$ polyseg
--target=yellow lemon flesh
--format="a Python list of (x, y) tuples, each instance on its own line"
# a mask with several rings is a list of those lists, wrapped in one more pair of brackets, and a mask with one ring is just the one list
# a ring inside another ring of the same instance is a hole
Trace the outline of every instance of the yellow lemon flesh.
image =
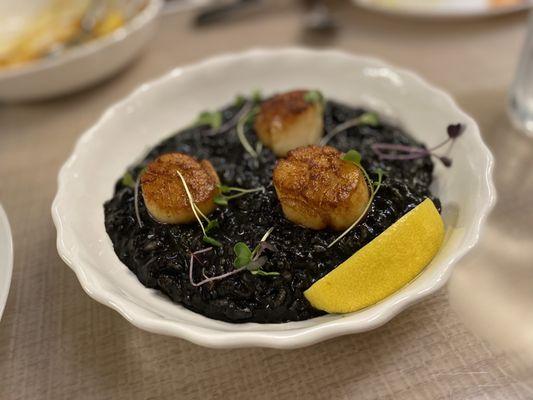
[(313, 307), (331, 313), (344, 313), (356, 311), (380, 301), (400, 289), (416, 277), (429, 263), (437, 253), (442, 243), (444, 236), (444, 225), (441, 217), (431, 200), (427, 199), (403, 216), (381, 234), (332, 271), (312, 285), (303, 293)]

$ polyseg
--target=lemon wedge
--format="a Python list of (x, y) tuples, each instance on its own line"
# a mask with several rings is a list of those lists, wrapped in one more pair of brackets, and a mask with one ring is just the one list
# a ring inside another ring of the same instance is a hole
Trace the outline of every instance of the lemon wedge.
[(429, 263), (437, 253), (442, 243), (444, 236), (444, 225), (440, 215), (430, 199), (426, 199), (403, 216), (381, 234), (305, 291), (304, 295), (313, 307), (331, 313), (342, 313), (353, 312), (376, 303), (387, 297), (404, 286), (416, 277)]

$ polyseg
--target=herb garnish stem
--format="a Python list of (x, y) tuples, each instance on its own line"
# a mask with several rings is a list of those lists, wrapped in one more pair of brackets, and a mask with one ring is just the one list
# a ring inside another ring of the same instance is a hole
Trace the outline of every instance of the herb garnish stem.
[(199, 282), (194, 282), (193, 277), (193, 265), (195, 256), (212, 250), (212, 246), (208, 248), (204, 249), (191, 253), (189, 269), (189, 278), (191, 285), (197, 287), (202, 285), (206, 283), (222, 279), (238, 273), (246, 269), (236, 269), (226, 273), (211, 278), (207, 277), (203, 280)]
[(368, 185), (371, 191), (371, 195), (364, 210), (357, 220), (332, 242), (327, 246), (327, 249), (331, 247), (339, 241), (351, 231), (366, 215), (369, 209), (372, 204), (375, 197), (381, 186), (382, 180), (382, 174), (378, 172), (378, 180), (375, 184), (375, 190), (374, 188), (374, 184), (369, 178), (367, 173), (361, 168), (364, 171), (365, 177), (368, 181)]
[(237, 113), (231, 119), (225, 123), (219, 128), (216, 131), (216, 133), (220, 133), (225, 131), (231, 128), (245, 115), (251, 110), (252, 106), (252, 102), (248, 101), (245, 102), (241, 107)]
[(238, 137), (241, 143), (245, 149), (253, 158), (257, 158), (258, 154), (248, 141), (245, 135), (244, 128), (247, 121), (253, 110), (250, 106), (246, 113), (243, 114), (239, 119), (237, 123), (236, 129)]
[[(182, 174), (177, 170), (176, 171), (179, 176), (181, 180), (187, 195), (192, 210), (202, 230), (204, 236), (207, 236), (205, 229), (201, 220), (198, 214), (197, 209), (203, 216), (203, 214), (199, 209), (194, 202), (194, 200), (186, 182)], [(203, 217), (207, 219), (205, 216)]]
[(261, 242), (265, 242), (266, 240), (270, 235), (274, 229), (274, 227), (271, 227), (271, 228), (267, 230), (267, 231), (263, 236), (260, 241)]
[(138, 224), (140, 228), (143, 228), (143, 224), (140, 216), (139, 203), (139, 191), (141, 174), (139, 174), (135, 182), (134, 193), (134, 206), (135, 214)]
[(359, 126), (363, 123), (371, 123), (367, 122), (368, 116), (372, 116), (376, 119), (378, 118), (372, 113), (363, 113), (357, 117), (344, 122), (338, 125), (324, 136), (320, 142), (320, 145), (325, 145), (334, 137), (339, 133), (353, 127)]
[(360, 122), (359, 116), (358, 118), (352, 119), (338, 125), (332, 130), (320, 141), (320, 145), (325, 145), (335, 136), (339, 133), (349, 128), (357, 126)]
[(445, 145), (449, 142), (453, 140), (451, 137), (449, 137), (441, 143), (429, 149), (428, 152), (432, 152), (432, 151), (436, 150)]

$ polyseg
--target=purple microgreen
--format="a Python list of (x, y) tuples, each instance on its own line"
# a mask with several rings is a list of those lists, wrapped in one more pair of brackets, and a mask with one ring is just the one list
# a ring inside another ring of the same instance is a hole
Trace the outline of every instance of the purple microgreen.
[(258, 257), (266, 250), (272, 251), (273, 252), (277, 251), (276, 247), (273, 245), (265, 241), (261, 241), (256, 247), (254, 250), (255, 256)]
[(197, 287), (207, 283), (226, 278), (246, 270), (250, 271), (253, 275), (268, 276), (272, 276), (279, 275), (279, 272), (268, 272), (261, 269), (263, 265), (268, 261), (266, 256), (260, 256), (262, 251), (265, 249), (276, 250), (273, 245), (266, 243), (266, 240), (274, 228), (270, 228), (265, 234), (253, 252), (245, 243), (241, 242), (234, 245), (234, 252), (236, 256), (234, 263), (235, 269), (226, 273), (212, 277), (206, 277), (205, 273), (203, 273), (205, 279), (199, 282), (194, 282), (193, 273), (194, 260), (201, 262), (197, 255), (211, 251), (212, 247), (207, 248), (193, 252), (191, 252), (189, 267), (189, 278), (191, 285)]
[(463, 124), (459, 123), (457, 124), (452, 124), (448, 125), (447, 130), (448, 136), (453, 139), (455, 139), (461, 135), (464, 131), (466, 126)]
[(452, 159), (448, 157), (444, 156), (437, 157), (442, 163), (445, 167), (451, 167), (452, 165)]
[(365, 208), (359, 217), (342, 233), (333, 241), (326, 247), (330, 248), (339, 241), (351, 231), (366, 215), (372, 203), (382, 184), (384, 172), (383, 170), (379, 168), (374, 171), (377, 176), (377, 180), (372, 181), (364, 168), (360, 164), (356, 164), (362, 171), (364, 175), (366, 184), (367, 184), (370, 191), (370, 197), (367, 203)]
[(344, 122), (338, 125), (324, 136), (320, 142), (320, 145), (325, 145), (334, 137), (338, 134), (350, 128), (363, 125), (373, 126), (377, 126), (379, 123), (379, 118), (377, 114), (372, 112), (366, 112), (357, 117)]
[(132, 175), (128, 170), (123, 176), (121, 181), (122, 185), (129, 187), (133, 189), (135, 188), (136, 182)]
[(198, 287), (203, 285), (207, 283), (223, 279), (241, 272), (245, 269), (235, 269), (226, 273), (217, 276), (211, 277), (205, 277), (205, 272), (204, 275), (205, 279), (199, 282), (194, 282), (193, 275), (194, 258), (198, 255), (212, 250), (212, 247), (200, 250), (193, 253), (191, 253), (189, 267), (189, 279), (192, 286)]
[(382, 160), (413, 160), (432, 156), (438, 159), (446, 167), (451, 167), (452, 163), (452, 159), (447, 156), (443, 156), (435, 154), (435, 151), (441, 148), (451, 142), (449, 149), (452, 147), (456, 139), (465, 131), (465, 124), (457, 123), (448, 125), (447, 130), (448, 137), (444, 141), (433, 147), (428, 149), (420, 147), (389, 143), (375, 143), (371, 145), (371, 148), (376, 155)]
[[(266, 257), (261, 255), (265, 249), (275, 250), (274, 246), (267, 243), (266, 240), (272, 232), (274, 228), (270, 228), (263, 236), (258, 244), (253, 251), (244, 243), (242, 242), (237, 243), (234, 247), (234, 252), (236, 256), (234, 263), (235, 268), (244, 268), (253, 271), (258, 271), (266, 263), (267, 259)], [(268, 274), (271, 275), (280, 275), (276, 272)]]
[(217, 129), (213, 131), (215, 132), (213, 133), (219, 133), (224, 132), (236, 126), (238, 122), (241, 118), (249, 113), (253, 106), (252, 102), (248, 101), (243, 103), (239, 111), (229, 120)]
[(246, 266), (246, 268), (250, 271), (255, 272), (259, 270), (265, 265), (267, 261), (267, 257), (266, 256), (262, 256), (250, 261)]

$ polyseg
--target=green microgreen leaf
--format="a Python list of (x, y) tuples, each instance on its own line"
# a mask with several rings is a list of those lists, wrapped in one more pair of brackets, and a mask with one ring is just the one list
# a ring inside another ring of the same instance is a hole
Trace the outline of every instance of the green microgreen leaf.
[(243, 242), (237, 242), (234, 247), (234, 252), (236, 256), (234, 263), (235, 268), (241, 268), (249, 264), (252, 260), (252, 252), (248, 246)]
[(222, 193), (226, 193), (232, 191), (233, 189), (232, 187), (225, 185), (218, 185), (218, 187)]
[(242, 107), (245, 102), (246, 102), (246, 98), (242, 95), (241, 96), (240, 94), (235, 97), (234, 104), (235, 107)]
[[(217, 204), (223, 206), (227, 206), (230, 200), (249, 194), (260, 191), (265, 191), (264, 187), (254, 188), (250, 189), (246, 189), (237, 187), (232, 187), (225, 185), (218, 185), (218, 189), (222, 192), (215, 196), (214, 201)], [(229, 194), (233, 192), (237, 192), (233, 194)]]
[(213, 238), (206, 235), (204, 235), (202, 240), (206, 243), (218, 247), (222, 247), (222, 244), (217, 240)]
[(257, 269), (259, 270), (250, 271), (253, 275), (266, 276), (279, 276), (280, 274), (281, 273), (273, 271), (271, 272), (265, 271), (261, 269)]
[(267, 272), (262, 270), (261, 268), (267, 261), (267, 256), (260, 256), (264, 249), (267, 248), (272, 251), (275, 251), (275, 246), (265, 242), (273, 230), (271, 227), (263, 236), (258, 244), (253, 251), (243, 242), (239, 242), (235, 244), (234, 249), (235, 256), (234, 265), (237, 269), (245, 268), (255, 275), (272, 276), (280, 274), (276, 272)]
[(129, 187), (133, 189), (134, 189), (136, 184), (135, 180), (130, 172), (128, 170), (123, 176), (121, 181), (122, 185)]
[(345, 153), (342, 157), (343, 160), (347, 161), (359, 166), (361, 162), (362, 156), (357, 150), (351, 149), (349, 151)]
[(195, 123), (196, 126), (203, 125), (207, 125), (214, 129), (217, 129), (221, 127), (222, 123), (222, 114), (220, 111), (208, 112), (210, 111), (205, 111), (201, 113), (200, 114)]
[(251, 97), (253, 102), (258, 103), (262, 101), (262, 94), (260, 89), (254, 89), (252, 92)]
[(304, 100), (309, 103), (317, 103), (321, 104), (324, 102), (324, 98), (321, 92), (317, 90), (309, 90), (304, 96)]
[(375, 126), (379, 125), (379, 118), (377, 114), (372, 112), (366, 112), (364, 113), (358, 117), (360, 124), (368, 125), (371, 126)]
[(217, 194), (214, 199), (214, 203), (218, 205), (225, 206), (229, 205), (228, 204), (228, 198), (222, 194)]
[(377, 175), (378, 176), (376, 181), (373, 181), (374, 190), (375, 192), (378, 190), (382, 183), (383, 177), (385, 173), (385, 171), (380, 168), (377, 168), (375, 172)]
[(205, 232), (207, 233), (210, 231), (219, 227), (219, 223), (218, 220), (209, 220), (207, 225), (205, 228)]

